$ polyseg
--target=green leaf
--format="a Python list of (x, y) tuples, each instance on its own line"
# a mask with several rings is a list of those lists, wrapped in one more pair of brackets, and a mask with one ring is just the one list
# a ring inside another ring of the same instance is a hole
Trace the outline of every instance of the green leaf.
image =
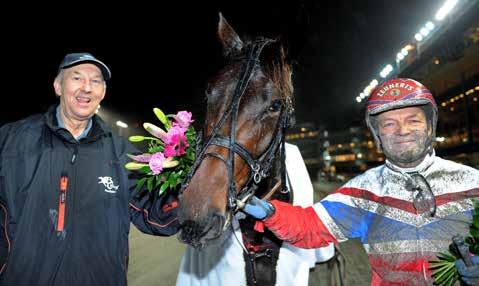
[(139, 170), (146, 174), (149, 174), (151, 171), (150, 167), (148, 165), (143, 167)]
[(447, 253), (442, 252), (438, 253), (437, 257), (441, 259), (442, 260), (444, 260), (452, 262), (456, 260), (456, 257), (448, 253)]
[(479, 236), (479, 230), (474, 228), (470, 228), (470, 233), (473, 237), (478, 238)]
[(164, 146), (160, 145), (156, 145), (154, 146), (150, 146), (148, 150), (150, 154), (154, 154), (160, 152), (162, 152), (164, 150)]
[(441, 270), (441, 268), (446, 266), (451, 262), (442, 262), (438, 263), (430, 263), (429, 268), (431, 270), (435, 270), (436, 272)]
[(147, 179), (146, 177), (139, 179), (137, 182), (136, 186), (135, 191), (137, 191), (137, 192), (141, 190), (142, 186), (143, 186)]
[(167, 181), (163, 183), (160, 188), (159, 193), (160, 195), (167, 190), (169, 186), (168, 181)]
[(446, 280), (449, 276), (453, 275), (456, 270), (455, 269), (455, 265), (453, 264), (450, 265), (445, 267), (444, 268), (442, 271), (438, 272), (435, 273), (434, 277), (436, 282), (441, 283), (441, 282)]
[(162, 183), (161, 176), (162, 175), (158, 175), (157, 177), (156, 175), (156, 182), (154, 187), (156, 188)]
[(444, 285), (447, 286), (453, 286), (456, 282), (458, 279), (458, 277), (454, 275), (452, 277), (451, 275), (449, 279), (445, 281)]
[(173, 186), (176, 180), (175, 179), (175, 174), (176, 173), (172, 172), (171, 173), (168, 177), (168, 184), (171, 186)]
[(429, 268), (432, 272), (432, 276), (435, 281), (435, 285), (453, 285), (458, 278), (458, 275), (455, 267), (455, 263), (456, 257), (450, 253), (446, 252), (441, 252), (437, 254), (438, 260), (429, 261)]
[(153, 189), (153, 184), (154, 176), (152, 176), (148, 178), (147, 181), (147, 188), (149, 192), (150, 190), (150, 193)]

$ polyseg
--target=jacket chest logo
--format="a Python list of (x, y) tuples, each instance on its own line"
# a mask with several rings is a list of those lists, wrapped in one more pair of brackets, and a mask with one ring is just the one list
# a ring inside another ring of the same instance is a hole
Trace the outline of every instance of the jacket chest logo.
[(119, 184), (115, 186), (112, 178), (108, 176), (104, 176), (106, 177), (98, 177), (99, 180), (98, 184), (103, 184), (105, 188), (104, 191), (110, 193), (116, 193), (119, 188)]

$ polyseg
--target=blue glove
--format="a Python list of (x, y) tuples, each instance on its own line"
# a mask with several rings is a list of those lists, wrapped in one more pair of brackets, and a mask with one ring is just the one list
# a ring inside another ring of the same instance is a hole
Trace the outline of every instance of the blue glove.
[(456, 268), (458, 272), (461, 277), (461, 280), (468, 285), (479, 285), (479, 256), (472, 256), (471, 259), (473, 263), (473, 266), (467, 267), (462, 259), (460, 259), (456, 260), (455, 265)]
[(252, 216), (257, 219), (262, 220), (270, 216), (274, 213), (275, 209), (274, 209), (273, 205), (266, 201), (260, 199), (253, 195), (245, 205), (243, 209), (244, 212)]

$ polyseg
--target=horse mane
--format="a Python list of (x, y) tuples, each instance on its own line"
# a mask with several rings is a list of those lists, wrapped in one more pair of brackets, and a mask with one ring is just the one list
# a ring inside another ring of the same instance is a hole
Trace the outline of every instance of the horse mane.
[(271, 40), (262, 38), (258, 38), (254, 40), (248, 39), (245, 40), (243, 48), (238, 52), (234, 54), (232, 53), (227, 57), (232, 61), (238, 61), (247, 59), (248, 52), (253, 46), (253, 45), (259, 41), (269, 40), (271, 43), (265, 46), (260, 57), (264, 73), (269, 77), (280, 92), (281, 98), (286, 105), (287, 112), (291, 115), (294, 111), (294, 103), (293, 98), (294, 90), (292, 82), (292, 71), (291, 64), (287, 59), (287, 53), (281, 42), (277, 39)]

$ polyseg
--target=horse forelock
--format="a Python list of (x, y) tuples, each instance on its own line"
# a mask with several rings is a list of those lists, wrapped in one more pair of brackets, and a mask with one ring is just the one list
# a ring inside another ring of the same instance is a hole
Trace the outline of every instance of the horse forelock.
[(265, 73), (270, 77), (275, 86), (278, 90), (282, 100), (286, 105), (286, 109), (289, 114), (292, 114), (294, 110), (293, 103), (293, 93), (294, 91), (292, 81), (292, 76), (291, 65), (285, 62), (283, 58), (279, 61), (272, 61), (264, 64), (264, 69)]
[[(290, 116), (294, 111), (294, 90), (292, 80), (292, 69), (291, 64), (287, 59), (287, 53), (279, 40), (275, 40), (259, 38), (254, 40), (248, 39), (244, 42), (244, 45), (240, 52), (232, 53), (227, 57), (228, 63), (226, 67), (223, 71), (222, 76), (234, 69), (239, 69), (244, 62), (248, 60), (248, 55), (251, 48), (259, 41), (268, 41), (261, 54), (260, 59), (260, 65), (266, 77), (270, 79), (274, 86), (278, 91), (281, 98), (285, 104), (286, 110)], [(214, 95), (207, 99), (215, 105)]]

